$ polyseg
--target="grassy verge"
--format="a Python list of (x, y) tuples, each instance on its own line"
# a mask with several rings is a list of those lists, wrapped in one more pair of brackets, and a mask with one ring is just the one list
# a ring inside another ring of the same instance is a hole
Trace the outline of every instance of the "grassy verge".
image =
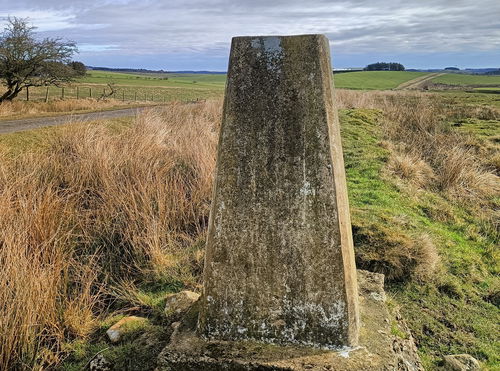
[[(481, 360), (491, 369), (498, 366), (500, 346), (497, 336), (499, 315), (498, 304), (498, 253), (494, 250), (499, 238), (494, 232), (486, 233), (480, 228), (485, 222), (466, 207), (446, 198), (438, 192), (417, 190), (384, 172), (392, 152), (384, 147), (381, 126), (376, 122), (382, 118), (377, 110), (345, 110), (341, 116), (349, 193), (351, 205), (355, 243), (359, 265), (388, 273), (406, 269), (397, 280), (389, 280), (388, 292), (399, 305), (404, 317), (409, 323), (427, 369), (436, 369), (443, 354), (469, 353)], [(420, 275), (436, 263), (437, 256), (421, 250), (407, 251), (413, 247), (411, 241), (424, 247), (430, 243), (435, 246), (442, 267), (432, 269), (432, 275)], [(414, 275), (414, 279), (407, 280), (409, 275)], [(400, 250), (399, 254), (394, 251), (394, 247)]]

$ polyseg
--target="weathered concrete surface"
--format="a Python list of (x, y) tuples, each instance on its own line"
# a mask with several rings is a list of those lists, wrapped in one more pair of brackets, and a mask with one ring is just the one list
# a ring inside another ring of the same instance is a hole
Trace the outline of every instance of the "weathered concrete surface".
[(167, 295), (165, 299), (165, 307), (164, 312), (167, 317), (180, 314), (186, 311), (199, 299), (200, 295), (191, 291), (185, 290), (178, 293), (172, 293)]
[(204, 291), (199, 322), (199, 333), (210, 338), (222, 340), (254, 339), (274, 343), (333, 347), (357, 344), (358, 334), (357, 285), (340, 133), (332, 92), (333, 87), (328, 39), (321, 34), (288, 37), (238, 37), (233, 39), (218, 154), (214, 194), (208, 235), (204, 276)]
[(444, 370), (451, 371), (479, 371), (481, 368), (479, 361), (478, 361), (469, 354), (458, 354), (456, 355), (448, 355), (443, 357), (444, 363), (444, 367), (443, 365)]
[[(389, 311), (385, 301), (385, 293), (383, 287), (383, 275), (364, 271), (358, 271), (361, 324), (359, 346), (336, 351), (300, 346), (280, 346), (251, 341), (228, 341), (206, 340), (196, 335), (195, 330), (198, 307), (194, 307), (176, 328), (169, 344), (159, 356), (157, 371), (193, 371), (197, 370), (212, 371), (226, 370), (231, 371), (295, 371), (310, 370), (314, 371), (383, 370), (423, 371), (412, 337), (404, 323), (397, 314)], [(391, 327), (396, 328), (402, 337), (391, 334)]]

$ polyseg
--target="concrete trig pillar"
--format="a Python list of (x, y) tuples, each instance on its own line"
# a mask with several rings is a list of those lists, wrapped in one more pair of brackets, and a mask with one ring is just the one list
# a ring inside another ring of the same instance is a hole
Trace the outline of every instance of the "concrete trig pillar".
[(322, 35), (300, 35), (302, 36), (234, 37), (232, 44), (218, 152), (214, 193), (208, 235), (204, 276), (204, 287), (197, 333), (209, 338), (223, 340), (240, 340), (251, 339), (274, 343), (332, 347), (357, 345), (359, 323), (357, 284), (342, 150), (338, 120), (334, 103), (331, 65), (328, 39)]

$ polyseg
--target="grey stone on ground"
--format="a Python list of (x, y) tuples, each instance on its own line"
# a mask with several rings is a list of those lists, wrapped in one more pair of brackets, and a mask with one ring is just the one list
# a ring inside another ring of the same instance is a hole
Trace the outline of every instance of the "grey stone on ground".
[(102, 354), (98, 354), (90, 361), (89, 366), (90, 371), (110, 371), (111, 369), (111, 365)]
[(456, 355), (448, 355), (444, 357), (444, 369), (451, 371), (473, 371), (480, 370), (480, 364), (475, 358), (468, 354), (460, 354)]
[(168, 294), (165, 300), (165, 309), (164, 311), (167, 316), (176, 315), (180, 314), (186, 311), (199, 299), (200, 295), (196, 293), (191, 291), (186, 290), (178, 293)]
[(198, 330), (200, 334), (216, 340), (254, 340), (283, 344), (309, 345), (321, 347), (353, 346), (357, 344), (359, 323), (356, 276), (343, 156), (337, 112), (334, 101), (329, 41), (324, 35), (298, 35), (300, 36), (238, 37), (233, 38), (218, 151), (214, 192), (206, 248), (204, 284)]
[[(399, 314), (390, 313), (384, 300), (379, 299), (385, 297), (383, 275), (358, 270), (359, 297), (361, 321), (359, 346), (351, 348), (346, 347), (338, 350), (331, 350), (300, 346), (283, 346), (253, 341), (224, 341), (208, 340), (200, 337), (195, 333), (197, 318), (196, 313), (188, 313), (176, 327), (169, 344), (161, 353), (158, 359), (158, 371), (221, 371), (301, 371), (305, 370), (320, 371), (341, 371), (362, 370), (385, 371), (389, 370), (406, 371), (423, 371), (412, 337)], [(399, 337), (391, 333), (391, 324), (396, 325), (404, 337)], [(196, 310), (196, 304), (190, 311)]]

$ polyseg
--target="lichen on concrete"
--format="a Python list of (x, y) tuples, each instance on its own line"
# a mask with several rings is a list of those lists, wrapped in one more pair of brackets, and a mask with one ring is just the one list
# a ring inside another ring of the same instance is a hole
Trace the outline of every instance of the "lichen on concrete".
[[(163, 350), (158, 359), (158, 371), (195, 371), (199, 370), (212, 371), (226, 370), (231, 371), (301, 371), (305, 370), (318, 371), (334, 371), (361, 370), (380, 371), (385, 370), (412, 371), (423, 371), (415, 345), (407, 327), (400, 323), (401, 319), (393, 314), (389, 310), (385, 301), (378, 298), (385, 298), (383, 275), (364, 271), (358, 271), (360, 312), (362, 321), (361, 322), (359, 345), (354, 347), (345, 347), (335, 350), (293, 345), (282, 345), (268, 344), (251, 340), (237, 341), (206, 340), (195, 333), (196, 323), (193, 319), (200, 308), (198, 303), (182, 321), (167, 347)], [(396, 320), (404, 334), (404, 338), (391, 334), (391, 324)]]
[(201, 335), (218, 340), (256, 340), (279, 344), (293, 344), (332, 348), (356, 345), (358, 336), (357, 291), (350, 221), (339, 127), (333, 100), (328, 40), (323, 35), (303, 35), (290, 37), (241, 37), (233, 38), (218, 153), (214, 193), (208, 234), (204, 275), (204, 284), (198, 330)]

